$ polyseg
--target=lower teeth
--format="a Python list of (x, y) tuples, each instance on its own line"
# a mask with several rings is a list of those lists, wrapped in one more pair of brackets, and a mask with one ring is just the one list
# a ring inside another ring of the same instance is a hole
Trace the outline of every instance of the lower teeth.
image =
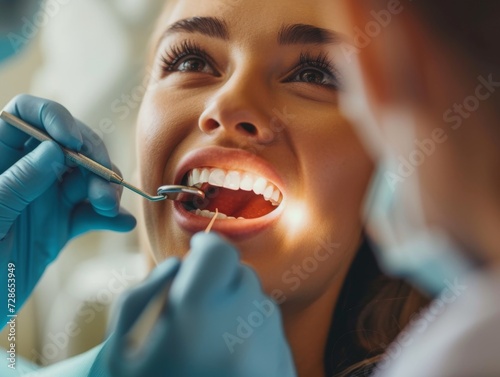
[[(203, 210), (197, 209), (198, 210), (194, 210), (190, 211), (190, 212), (199, 216), (208, 218), (212, 219), (216, 214), (217, 213), (206, 210)], [(234, 217), (228, 216), (224, 214), (219, 212), (216, 217), (218, 220), (229, 219), (237, 219)], [(237, 218), (240, 220), (246, 220), (245, 218), (241, 217)]]

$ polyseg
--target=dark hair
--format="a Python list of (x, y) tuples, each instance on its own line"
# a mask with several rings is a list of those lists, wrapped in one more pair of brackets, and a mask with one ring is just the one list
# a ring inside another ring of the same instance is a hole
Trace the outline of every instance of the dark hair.
[(325, 353), (325, 370), (327, 376), (346, 376), (355, 377), (369, 376), (385, 350), (408, 322), (412, 314), (418, 311), (428, 303), (428, 299), (422, 295), (403, 281), (385, 276), (380, 270), (371, 248), (365, 238), (351, 267), (343, 286), (334, 314)]
[(462, 51), (478, 63), (498, 71), (500, 66), (500, 50), (498, 46), (498, 36), (500, 36), (500, 2), (496, 0), (420, 0), (411, 2), (407, 1), (409, 7), (420, 15), (421, 20), (425, 22), (431, 30), (437, 31), (438, 36), (451, 45)]

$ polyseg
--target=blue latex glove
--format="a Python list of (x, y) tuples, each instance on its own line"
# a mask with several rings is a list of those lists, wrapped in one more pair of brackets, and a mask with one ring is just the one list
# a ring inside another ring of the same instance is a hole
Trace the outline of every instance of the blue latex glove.
[[(8, 266), (12, 262), (15, 266), (15, 307), (17, 312), (32, 291), (48, 264), (52, 262), (68, 241), (75, 237), (91, 230), (106, 229), (117, 231), (130, 231), (135, 225), (135, 218), (120, 207), (121, 188), (77, 167), (68, 172), (62, 150), (54, 141), (38, 143), (22, 132), (0, 120), (0, 306), (0, 324), (5, 324), (6, 314), (13, 314), (7, 308)], [(46, 131), (56, 140), (70, 149), (78, 150), (108, 167), (112, 166), (105, 146), (91, 130), (73, 117), (64, 107), (54, 102), (26, 95), (22, 95), (15, 98), (6, 106), (5, 110)]]
[[(289, 377), (296, 376), (292, 356), (283, 331), (279, 308), (262, 292), (259, 280), (252, 269), (240, 263), (238, 252), (229, 244), (214, 233), (206, 234), (201, 233), (194, 236), (191, 242), (191, 251), (183, 262), (174, 279), (171, 259), (163, 263), (142, 286), (130, 292), (123, 301), (114, 334), (109, 339), (102, 359), (109, 375), (116, 377), (247, 377), (264, 376)], [(126, 337), (128, 332), (150, 299), (170, 282), (171, 286), (166, 307), (152, 331), (142, 350), (136, 354), (131, 354)]]

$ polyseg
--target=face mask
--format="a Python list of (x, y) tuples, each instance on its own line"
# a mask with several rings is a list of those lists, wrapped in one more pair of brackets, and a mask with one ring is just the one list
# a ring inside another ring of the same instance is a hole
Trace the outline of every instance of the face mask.
[(356, 127), (360, 138), (371, 154), (377, 158), (378, 166), (365, 205), (366, 225), (381, 267), (386, 273), (406, 279), (424, 292), (435, 295), (451, 283), (471, 270), (471, 264), (460, 254), (460, 250), (444, 232), (437, 229), (430, 229), (425, 220), (421, 195), (419, 190), (418, 171), (415, 167), (402, 166), (396, 155), (403, 155), (416, 147), (413, 143), (415, 126), (411, 114), (407, 112), (398, 112), (393, 109), (380, 111), (383, 127), (379, 127), (372, 113), (358, 60), (354, 57), (350, 63), (342, 68), (345, 73), (345, 79), (348, 90), (343, 92), (340, 98), (340, 106), (343, 113)]
[(459, 253), (459, 249), (445, 233), (436, 229), (431, 229), (426, 225), (422, 208), (422, 202), (418, 187), (417, 172), (412, 173), (411, 182), (399, 182), (394, 179), (398, 167), (397, 160), (392, 157), (386, 157), (379, 165), (366, 202), (365, 209), (368, 231), (373, 240), (376, 244), (374, 248), (382, 269), (389, 274), (404, 278), (425, 292), (435, 296), (452, 282), (470, 272), (471, 264)]

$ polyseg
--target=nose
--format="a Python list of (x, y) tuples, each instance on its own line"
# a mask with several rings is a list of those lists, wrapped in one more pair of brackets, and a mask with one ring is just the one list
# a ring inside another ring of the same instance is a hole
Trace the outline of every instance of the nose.
[(265, 95), (265, 89), (252, 84), (249, 79), (245, 80), (233, 78), (235, 80), (230, 80), (213, 95), (206, 107), (199, 120), (199, 127), (204, 134), (229, 137), (237, 141), (252, 142), (259, 144), (268, 144), (274, 141), (276, 135), (270, 127), (271, 121), (269, 114), (269, 105), (266, 105), (265, 101), (270, 99)]

